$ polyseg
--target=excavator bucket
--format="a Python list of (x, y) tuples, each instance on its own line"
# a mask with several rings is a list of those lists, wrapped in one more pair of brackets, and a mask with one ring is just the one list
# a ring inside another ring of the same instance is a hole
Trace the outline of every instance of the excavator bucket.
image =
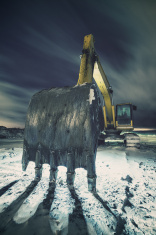
[[(95, 181), (96, 176), (95, 167), (95, 161), (98, 138), (101, 131), (103, 131), (104, 126), (104, 122), (102, 106), (98, 89), (95, 84), (84, 83), (85, 84), (72, 87), (54, 88), (40, 91), (33, 96), (29, 104), (25, 126), (24, 141), (22, 164), (23, 169), (25, 171), (30, 160), (35, 162), (36, 179), (41, 177), (41, 172), (42, 164), (47, 163), (50, 165), (50, 180), (55, 181), (56, 177), (57, 167), (61, 165), (67, 167), (67, 182), (73, 184), (73, 176), (76, 168), (82, 167), (88, 170), (88, 183)], [(94, 182), (94, 187), (89, 186), (91, 191), (95, 186)]]

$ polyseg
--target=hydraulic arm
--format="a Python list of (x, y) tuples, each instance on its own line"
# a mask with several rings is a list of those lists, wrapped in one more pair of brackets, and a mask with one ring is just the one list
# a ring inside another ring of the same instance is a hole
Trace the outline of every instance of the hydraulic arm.
[[(112, 103), (112, 95), (113, 91), (102, 67), (98, 56), (97, 55), (95, 51), (94, 44), (94, 38), (92, 34), (91, 34), (84, 37), (84, 41), (82, 53), (81, 57), (80, 72), (79, 71), (78, 85), (80, 85), (86, 83), (93, 83), (93, 79), (94, 79), (96, 83), (98, 88), (102, 94), (104, 103), (103, 107), (104, 121), (104, 128), (105, 130), (110, 129), (114, 129), (123, 130), (121, 129), (131, 130), (133, 129), (132, 110), (132, 105), (128, 103), (129, 104), (121, 104), (117, 106), (116, 111), (116, 116), (115, 113), (115, 108), (113, 104)], [(124, 119), (124, 122), (121, 121), (121, 119)], [(126, 113), (127, 117), (123, 115)]]
[(84, 83), (93, 83), (93, 77), (97, 85), (103, 96), (105, 105), (103, 106), (104, 120), (105, 126), (107, 129), (108, 124), (115, 128), (115, 114), (114, 107), (112, 104), (112, 90), (107, 78), (100, 63), (99, 58), (96, 54), (94, 47), (94, 38), (92, 34), (91, 34), (84, 37), (84, 42), (82, 54), (81, 59), (80, 69), (78, 83), (80, 85)]

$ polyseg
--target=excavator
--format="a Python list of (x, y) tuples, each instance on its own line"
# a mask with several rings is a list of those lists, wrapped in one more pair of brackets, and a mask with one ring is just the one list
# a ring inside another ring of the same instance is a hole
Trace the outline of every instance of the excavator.
[(103, 101), (104, 126), (105, 138), (103, 135), (102, 139), (104, 140), (108, 137), (115, 138), (125, 138), (125, 143), (127, 147), (134, 146), (139, 146), (139, 137), (133, 133), (131, 135), (125, 134), (124, 136), (120, 136), (121, 131), (131, 131), (134, 129), (133, 124), (133, 110), (136, 110), (136, 106), (130, 103), (118, 104), (116, 106), (116, 112), (114, 107), (112, 98), (113, 96), (113, 91), (106, 76), (102, 67), (98, 56), (95, 51), (94, 44), (94, 38), (92, 34), (89, 35), (85, 36), (81, 60), (80, 71), (79, 75), (78, 84), (79, 85), (86, 83), (90, 83), (95, 82), (102, 95)]
[(127, 147), (139, 145), (139, 137), (133, 133), (120, 135), (121, 131), (133, 131), (133, 111), (136, 107), (130, 103), (121, 104), (117, 104), (115, 109), (112, 100), (113, 89), (110, 85), (102, 67), (98, 56), (95, 51), (94, 44), (94, 36), (91, 34), (85, 36), (81, 58), (79, 76), (77, 84), (73, 87), (64, 87), (47, 89), (40, 91), (33, 95), (28, 108), (25, 126), (23, 149), (22, 164), (23, 171), (27, 168), (29, 161), (35, 161), (35, 179), (40, 180), (42, 173), (42, 164), (47, 163), (50, 165), (50, 182), (55, 182), (57, 175), (57, 168), (61, 165), (67, 167), (67, 182), (69, 186), (74, 184), (75, 169), (81, 167), (87, 170), (88, 188), (91, 192), (96, 190), (96, 172), (95, 161), (98, 144), (104, 143), (106, 138), (123, 138)]

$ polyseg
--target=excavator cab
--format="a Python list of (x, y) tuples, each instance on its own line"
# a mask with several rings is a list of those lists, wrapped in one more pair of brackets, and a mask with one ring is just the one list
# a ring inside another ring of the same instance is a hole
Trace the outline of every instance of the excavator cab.
[(135, 106), (130, 103), (126, 103), (124, 104), (117, 104), (116, 107), (116, 129), (119, 130), (133, 130), (133, 110), (136, 110), (136, 106)]

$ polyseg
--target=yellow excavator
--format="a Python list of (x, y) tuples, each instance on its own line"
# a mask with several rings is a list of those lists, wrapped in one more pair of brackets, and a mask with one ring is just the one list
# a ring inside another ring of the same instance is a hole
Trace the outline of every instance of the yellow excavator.
[[(104, 72), (94, 48), (94, 36), (91, 34), (84, 37), (83, 52), (82, 50), (80, 69), (78, 81), (74, 87), (52, 88), (45, 90), (43, 90), (33, 95), (28, 108), (25, 126), (23, 150), (22, 163), (23, 170), (26, 170), (29, 161), (35, 161), (35, 179), (38, 180), (41, 178), (42, 170), (42, 164), (47, 163), (50, 165), (50, 182), (55, 182), (57, 175), (57, 167), (62, 165), (67, 167), (67, 184), (72, 185), (74, 181), (75, 169), (81, 167), (87, 170), (88, 188), (91, 191), (95, 191), (96, 187), (96, 171), (95, 162), (97, 149), (99, 140), (103, 142), (108, 137), (120, 136), (121, 130), (132, 131), (133, 129), (133, 111), (134, 107), (131, 103), (120, 104), (116, 105), (116, 112), (113, 104), (112, 103), (112, 95), (113, 91)], [(138, 137), (134, 134), (121, 135), (127, 146), (133, 146), (140, 143)]]

